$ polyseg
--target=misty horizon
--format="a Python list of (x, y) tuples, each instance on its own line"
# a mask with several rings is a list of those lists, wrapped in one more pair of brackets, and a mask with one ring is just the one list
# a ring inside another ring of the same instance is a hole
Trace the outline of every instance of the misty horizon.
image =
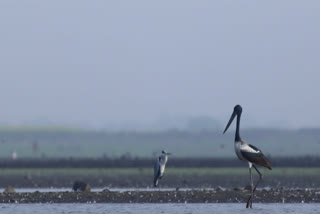
[(283, 1), (276, 4), (268, 2), (241, 2), (181, 1), (156, 3), (147, 1), (129, 2), (91, 2), (70, 0), (66, 2), (58, 1), (52, 2), (30, 1), (18, 4), (8, 1), (0, 2), (0, 45), (0, 95), (1, 101), (0, 126), (13, 125), (53, 125), (86, 127), (96, 129), (112, 128), (121, 129), (147, 129), (180, 128), (188, 125), (188, 120), (200, 117), (206, 117), (218, 121), (219, 127), (225, 126), (236, 104), (241, 104), (243, 108), (241, 128), (272, 128), (295, 129), (307, 127), (320, 127), (319, 98), (320, 61), (318, 60), (320, 31), (318, 27), (320, 3), (315, 1), (307, 3), (298, 1)]
[[(185, 116), (175, 117), (176, 118), (167, 116), (148, 122), (134, 121), (122, 121), (117, 123), (113, 123), (93, 124), (89, 122), (77, 122), (73, 123), (71, 122), (67, 122), (61, 123), (43, 119), (39, 118), (34, 120), (10, 123), (4, 121), (0, 121), (0, 127), (5, 128), (17, 128), (22, 127), (39, 128), (63, 128), (78, 129), (91, 130), (120, 131), (167, 131), (171, 130), (200, 131), (208, 131), (221, 132), (225, 129), (226, 121), (221, 120), (208, 116), (197, 116), (189, 117)], [(291, 127), (288, 123), (284, 122), (277, 122), (277, 127), (273, 124), (266, 125), (256, 124), (253, 122), (242, 125), (241, 124), (241, 128), (246, 130), (255, 129), (285, 130), (314, 129), (319, 129), (320, 127)], [(234, 125), (231, 125), (231, 130), (235, 128), (235, 122)]]

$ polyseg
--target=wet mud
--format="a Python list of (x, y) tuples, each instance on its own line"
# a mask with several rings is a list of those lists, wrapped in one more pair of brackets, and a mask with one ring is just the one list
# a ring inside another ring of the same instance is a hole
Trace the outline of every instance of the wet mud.
[[(0, 193), (0, 203), (246, 203), (250, 193), (248, 190), (236, 188), (237, 189), (222, 189), (218, 188), (217, 190), (201, 190), (179, 191), (134, 191), (116, 192), (107, 190), (99, 192), (44, 192), (22, 193)], [(320, 190), (310, 189), (293, 190), (279, 189), (264, 189), (256, 191), (253, 203), (320, 203)]]

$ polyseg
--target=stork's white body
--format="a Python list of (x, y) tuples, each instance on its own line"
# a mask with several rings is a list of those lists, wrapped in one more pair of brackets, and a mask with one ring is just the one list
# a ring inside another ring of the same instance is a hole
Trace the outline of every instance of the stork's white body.
[(250, 163), (250, 161), (249, 161), (244, 157), (242, 152), (253, 153), (257, 154), (262, 152), (259, 150), (253, 149), (255, 148), (250, 147), (250, 145), (242, 140), (238, 141), (235, 141), (234, 148), (235, 146), (235, 152), (237, 156), (240, 160), (247, 161)]

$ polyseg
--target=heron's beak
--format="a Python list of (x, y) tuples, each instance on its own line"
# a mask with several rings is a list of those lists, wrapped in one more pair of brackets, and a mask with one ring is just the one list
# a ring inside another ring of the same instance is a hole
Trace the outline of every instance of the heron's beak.
[(166, 153), (166, 155), (171, 155), (171, 153)]
[(227, 130), (231, 124), (235, 117), (237, 115), (235, 111), (234, 110), (227, 125), (223, 133), (224, 134)]

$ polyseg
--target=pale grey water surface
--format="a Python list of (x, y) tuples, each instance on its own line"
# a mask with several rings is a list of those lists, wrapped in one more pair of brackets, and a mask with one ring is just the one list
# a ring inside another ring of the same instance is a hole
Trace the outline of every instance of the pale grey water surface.
[(219, 213), (223, 214), (232, 213), (248, 213), (253, 214), (257, 213), (262, 214), (277, 213), (281, 214), (294, 213), (320, 213), (320, 204), (279, 204), (275, 203), (271, 204), (261, 204), (259, 203), (253, 204), (254, 208), (252, 209), (246, 209), (244, 203), (228, 203), (224, 204), (3, 204), (1, 205), (0, 213), (8, 214), (17, 213), (44, 213), (48, 214), (65, 213), (97, 213), (134, 214), (164, 213), (192, 214), (203, 213), (205, 214), (210, 213)]

